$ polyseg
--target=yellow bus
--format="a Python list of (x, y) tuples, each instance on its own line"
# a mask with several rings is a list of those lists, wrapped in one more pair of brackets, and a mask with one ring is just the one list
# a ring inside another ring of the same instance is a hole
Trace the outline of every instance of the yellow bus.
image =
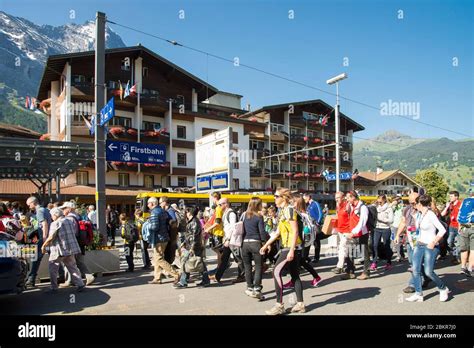
[[(209, 194), (205, 193), (172, 193), (150, 192), (137, 194), (136, 201), (136, 209), (142, 209), (146, 218), (149, 214), (146, 202), (147, 202), (148, 198), (155, 197), (159, 199), (160, 197), (164, 196), (168, 197), (170, 202), (178, 204), (182, 203), (187, 206), (197, 206), (203, 208), (209, 206)], [(235, 211), (246, 209), (248, 203), (252, 197), (258, 196), (264, 203), (271, 204), (275, 203), (273, 194), (255, 194), (249, 193), (247, 194), (222, 194), (222, 198), (228, 198), (231, 206)]]
[[(183, 204), (187, 206), (197, 206), (203, 208), (209, 206), (209, 194), (205, 193), (172, 193), (150, 192), (137, 194), (136, 201), (136, 208), (144, 211), (144, 217), (148, 218), (149, 214), (146, 202), (147, 202), (148, 198), (154, 197), (159, 198), (163, 196), (168, 196), (170, 203)], [(240, 210), (245, 210), (251, 198), (257, 196), (262, 199), (263, 202), (269, 205), (274, 204), (274, 198), (273, 193), (260, 193), (232, 194), (222, 194), (222, 197), (228, 198), (231, 206), (236, 211)], [(313, 194), (313, 198), (320, 204), (322, 209), (327, 203), (330, 215), (335, 213), (335, 206), (334, 195)], [(377, 196), (360, 196), (362, 201), (367, 204), (372, 204), (377, 200)], [(408, 197), (402, 197), (403, 201), (406, 205), (408, 202)]]

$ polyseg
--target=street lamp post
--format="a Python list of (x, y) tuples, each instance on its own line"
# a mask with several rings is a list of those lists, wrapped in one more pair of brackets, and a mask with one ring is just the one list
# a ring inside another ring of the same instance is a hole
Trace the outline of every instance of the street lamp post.
[(335, 137), (336, 145), (335, 143), (336, 149), (335, 153), (336, 159), (336, 192), (340, 192), (340, 138), (339, 115), (339, 92), (338, 83), (348, 77), (346, 73), (344, 73), (330, 79), (326, 81), (328, 85), (336, 84), (336, 96), (335, 119)]

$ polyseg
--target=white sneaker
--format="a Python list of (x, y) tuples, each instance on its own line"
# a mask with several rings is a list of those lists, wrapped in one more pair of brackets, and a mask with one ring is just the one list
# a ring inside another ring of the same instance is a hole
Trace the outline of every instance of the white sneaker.
[(416, 293), (411, 296), (407, 298), (406, 297), (406, 301), (411, 302), (423, 302), (423, 296)]
[(439, 293), (440, 291), (440, 296), (439, 298), (440, 302), (446, 302), (448, 299), (450, 291), (447, 286), (444, 290), (440, 290)]

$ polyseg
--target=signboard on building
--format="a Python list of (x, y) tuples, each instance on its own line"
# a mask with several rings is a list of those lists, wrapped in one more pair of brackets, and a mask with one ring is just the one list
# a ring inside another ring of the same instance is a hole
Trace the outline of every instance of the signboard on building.
[[(350, 172), (342, 172), (344, 173), (340, 173), (339, 176), (340, 180), (351, 180), (352, 176), (352, 173)], [(335, 173), (331, 173), (326, 175), (326, 180), (329, 181), (336, 181), (336, 175)]]
[(232, 181), (231, 153), (232, 143), (232, 127), (209, 134), (195, 141), (195, 153), (196, 159), (195, 163), (196, 183), (196, 192), (226, 191), (231, 189)]
[(166, 162), (166, 146), (162, 144), (148, 144), (132, 142), (116, 141), (107, 140), (106, 145), (106, 161), (129, 162), (142, 163), (161, 164)]

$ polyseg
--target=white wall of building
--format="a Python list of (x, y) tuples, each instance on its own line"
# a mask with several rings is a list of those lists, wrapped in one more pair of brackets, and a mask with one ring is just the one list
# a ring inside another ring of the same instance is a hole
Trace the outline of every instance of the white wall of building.
[(224, 93), (219, 93), (218, 91), (218, 93), (214, 95), (209, 98), (209, 104), (210, 104), (229, 107), (237, 109), (241, 109), (241, 98), (240, 96)]
[[(195, 134), (194, 122), (182, 120), (178, 120), (174, 119), (173, 122), (173, 126), (172, 139), (182, 140), (191, 141), (195, 141)], [(177, 128), (178, 124), (180, 126), (185, 126), (186, 128), (186, 138), (178, 138), (177, 135)], [(198, 133), (197, 135), (198, 139), (200, 137), (200, 133)]]

